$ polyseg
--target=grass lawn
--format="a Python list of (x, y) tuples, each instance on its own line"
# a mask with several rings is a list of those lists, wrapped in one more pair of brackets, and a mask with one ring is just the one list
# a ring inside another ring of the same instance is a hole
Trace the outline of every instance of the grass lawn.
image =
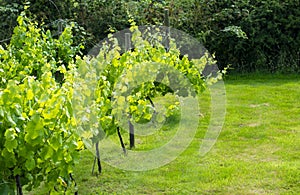
[[(166, 165), (155, 170), (140, 172), (123, 171), (103, 163), (103, 172), (100, 176), (91, 175), (94, 156), (88, 151), (82, 151), (81, 160), (74, 173), (79, 189), (79, 194), (300, 194), (300, 77), (295, 76), (279, 76), (249, 75), (247, 76), (230, 76), (225, 82), (227, 101), (227, 112), (224, 126), (217, 142), (209, 153), (203, 157), (199, 157), (199, 148), (209, 120), (209, 106), (207, 102), (207, 93), (201, 102), (202, 115), (199, 130), (190, 145), (177, 159)], [(137, 149), (151, 146), (153, 140), (141, 138), (137, 145)], [(165, 130), (160, 133), (160, 140), (168, 139), (167, 135), (172, 135), (172, 130)], [(29, 194), (43, 194), (43, 188)]]

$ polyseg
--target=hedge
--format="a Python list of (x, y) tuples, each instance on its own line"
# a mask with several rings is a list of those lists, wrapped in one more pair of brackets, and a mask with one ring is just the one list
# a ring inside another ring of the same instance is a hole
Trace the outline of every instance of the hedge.
[[(109, 33), (129, 27), (128, 19), (132, 18), (140, 25), (154, 24), (161, 25), (163, 21), (163, 10), (167, 7), (170, 11), (170, 18), (172, 27), (182, 30), (196, 37), (208, 48), (211, 53), (215, 54), (221, 69), (231, 63), (231, 70), (238, 72), (253, 72), (257, 71), (270, 72), (300, 72), (300, 4), (299, 0), (269, 0), (267, 1), (255, 0), (146, 0), (142, 1), (126, 0), (115, 1), (111, 0), (64, 0), (60, 1), (48, 0), (38, 0), (32, 1), (30, 9), (32, 16), (36, 18), (40, 23), (49, 24), (49, 28), (53, 30), (57, 30), (57, 21), (76, 22), (78, 26), (75, 40), (85, 42), (86, 48), (86, 52), (102, 39)], [(0, 40), (9, 38), (16, 23), (16, 18), (23, 9), (23, 2), (15, 0), (0, 0)]]

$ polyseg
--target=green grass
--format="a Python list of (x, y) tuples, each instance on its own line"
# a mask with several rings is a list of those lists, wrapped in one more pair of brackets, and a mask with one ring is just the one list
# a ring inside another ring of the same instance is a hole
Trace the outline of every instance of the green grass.
[[(227, 103), (227, 111), (225, 123), (217, 142), (209, 153), (203, 157), (199, 157), (199, 147), (209, 120), (209, 107), (207, 103), (208, 95), (204, 95), (200, 105), (203, 113), (197, 134), (188, 148), (177, 159), (162, 167), (151, 171), (139, 172), (123, 171), (103, 163), (103, 172), (100, 176), (91, 175), (93, 156), (89, 151), (82, 151), (81, 160), (74, 173), (79, 189), (79, 194), (300, 194), (300, 79), (297, 75), (291, 76), (265, 76), (249, 75), (247, 76), (232, 76), (225, 80)], [(159, 132), (156, 138), (139, 138), (139, 143), (136, 150), (143, 148), (150, 148), (155, 145), (154, 141), (158, 136), (165, 140), (168, 135), (172, 135), (172, 129)], [(43, 189), (39, 190), (31, 194), (44, 194)]]

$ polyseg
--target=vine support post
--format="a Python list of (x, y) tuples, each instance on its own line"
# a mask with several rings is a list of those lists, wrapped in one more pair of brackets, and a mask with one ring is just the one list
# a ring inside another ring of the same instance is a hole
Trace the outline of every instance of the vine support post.
[(58, 21), (58, 34), (61, 35), (63, 31), (63, 21), (64, 20), (60, 19)]
[(117, 127), (117, 131), (118, 135), (121, 145), (121, 146), (123, 150), (124, 155), (126, 155), (127, 152), (126, 151), (125, 145), (122, 138), (120, 131), (120, 129), (121, 128)]
[(17, 195), (23, 195), (21, 182), (20, 181), (20, 175), (16, 175), (16, 181)]
[(129, 130), (129, 134), (130, 148), (131, 149), (135, 147), (135, 140), (134, 131), (134, 127), (130, 120), (132, 117), (130, 114), (130, 119), (128, 120)]
[(99, 175), (102, 171), (102, 168), (100, 158), (99, 145), (99, 141), (97, 141), (95, 145), (96, 149), (96, 155), (97, 161), (98, 169)]
[(131, 50), (131, 37), (130, 33), (125, 33), (125, 50), (126, 52), (130, 50)]
[[(134, 128), (133, 123), (132, 125), (130, 118), (131, 120), (132, 116), (130, 114), (128, 122), (129, 128), (129, 133), (130, 149), (131, 149), (135, 147), (135, 141)], [(130, 33), (125, 33), (125, 51), (127, 51), (131, 50), (131, 38)]]
[(164, 12), (164, 25), (166, 29), (165, 36), (165, 48), (168, 52), (169, 51), (170, 45), (169, 46), (170, 42), (170, 24), (169, 13), (169, 9), (165, 9)]

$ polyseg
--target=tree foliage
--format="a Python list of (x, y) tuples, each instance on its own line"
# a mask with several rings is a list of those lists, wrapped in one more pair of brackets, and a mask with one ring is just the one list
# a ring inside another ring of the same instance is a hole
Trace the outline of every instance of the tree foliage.
[[(41, 0), (37, 1), (31, 1), (30, 11), (37, 21), (44, 22), (51, 29), (57, 31), (58, 23), (59, 19), (76, 22), (78, 28), (74, 28), (75, 35), (75, 40), (80, 42), (84, 39), (86, 46), (86, 52), (107, 35), (111, 30), (116, 31), (125, 29), (129, 27), (128, 19), (134, 18), (138, 25), (155, 24), (162, 24), (163, 18), (163, 9), (167, 7), (170, 11), (171, 25), (176, 28), (199, 38), (210, 51), (216, 54), (220, 67), (225, 67), (229, 64), (232, 64), (232, 68), (239, 72), (250, 71), (273, 71), (295, 72), (299, 71), (300, 20), (299, 1), (295, 0), (287, 0), (283, 1), (277, 0), (266, 1), (246, 0), (240, 0), (236, 1), (228, 0), (202, 0), (198, 1), (194, 0), (149, 0), (143, 1), (127, 0), (115, 1), (107, 0), (103, 1), (97, 0), (70, 0), (58, 1)], [(17, 23), (15, 22), (17, 17), (23, 9), (24, 5), (22, 1), (12, 1), (2, 0), (0, 5), (1, 21), (1, 30), (0, 39), (9, 38), (12, 33), (13, 28)], [(247, 39), (240, 38), (241, 33), (247, 34)]]

